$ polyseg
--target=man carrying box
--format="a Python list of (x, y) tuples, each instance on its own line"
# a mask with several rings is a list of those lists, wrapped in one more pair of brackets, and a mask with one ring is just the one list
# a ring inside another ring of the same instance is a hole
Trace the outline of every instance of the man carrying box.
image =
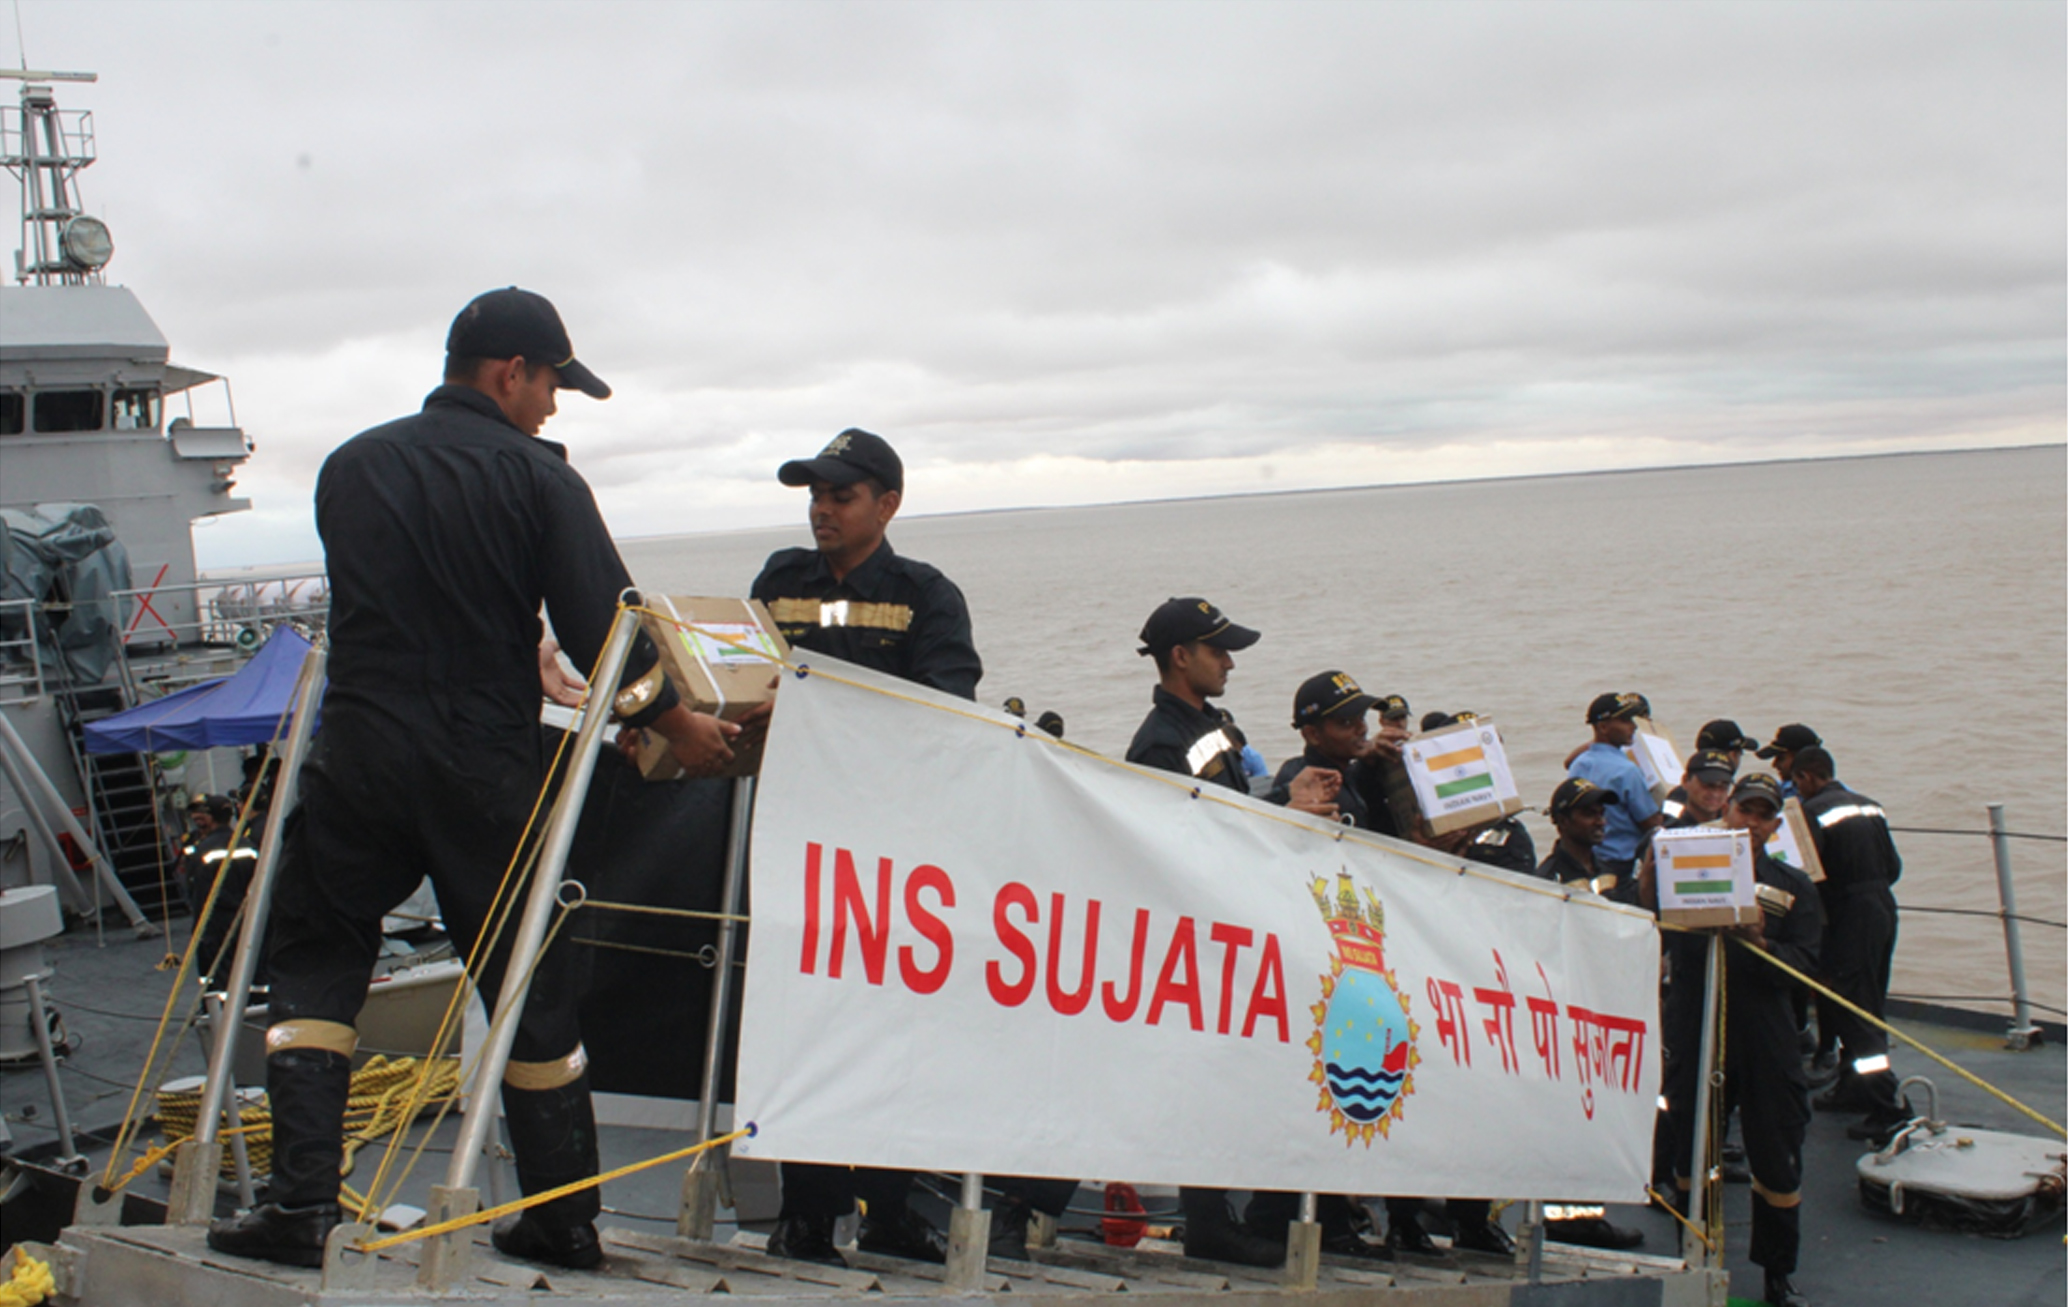
[[(330, 655), (321, 729), (302, 773), (300, 802), (289, 820), (270, 932), (271, 1020), (266, 1039), (274, 1166), (266, 1203), (210, 1226), (208, 1244), (222, 1253), (320, 1267), (328, 1231), (338, 1223), (342, 1128), (361, 1007), (381, 939), (381, 919), (429, 876), (459, 956), (471, 956), (531, 814), (544, 774), (540, 731), (542, 603), (576, 663), (589, 667), (601, 653), (629, 578), (584, 481), (567, 463), (564, 447), (535, 438), (566, 388), (607, 399), (611, 390), (577, 359), (555, 308), (541, 296), (512, 287), (477, 296), (451, 324), (443, 380), (418, 413), (359, 434), (329, 455), (318, 481), (315, 507), (331, 580)], [(542, 955), (518, 1025), (500, 1096), (523, 1193), (533, 1194), (597, 1174), (595, 1126), (565, 949)], [(710, 775), (730, 759), (740, 728), (687, 710), (660, 672), (654, 643), (639, 635), (610, 705), (621, 720), (659, 732), (691, 775)], [(508, 1255), (570, 1267), (591, 1267), (603, 1259), (593, 1221), (601, 1202), (594, 1187), (530, 1209), (494, 1228), (493, 1242)], [(507, 935), (470, 973), (480, 994), (498, 994), (511, 945)]]
[[(1807, 1081), (1799, 1054), (1792, 996), (1796, 983), (1785, 973), (1750, 953), (1761, 950), (1801, 972), (1816, 969), (1824, 919), (1814, 885), (1799, 871), (1774, 861), (1763, 851), (1781, 824), (1783, 800), (1775, 778), (1755, 773), (1737, 781), (1725, 812), (1724, 826), (1751, 834), (1759, 920), (1724, 930), (1724, 968), (1724, 1116), (1738, 1108), (1753, 1190), (1750, 1259), (1765, 1270), (1765, 1300), (1776, 1307), (1807, 1307), (1790, 1283), (1800, 1248), (1801, 1150), (1809, 1112)], [(1674, 1081), (1665, 1087), (1675, 1147), (1676, 1181), (1684, 1210), (1696, 1163), (1692, 1157), (1692, 1122), (1699, 1068), (1682, 1058)]]
[(1631, 884), (1636, 860), (1650, 831), (1661, 826), (1663, 818), (1640, 768), (1625, 752), (1636, 735), (1636, 719), (1647, 715), (1648, 705), (1643, 695), (1629, 693), (1604, 693), (1591, 702), (1586, 716), (1595, 740), (1568, 765), (1569, 776), (1585, 779), (1618, 797), (1606, 815), (1606, 825), (1594, 857), (1598, 877), (1609, 878), (1597, 892), (1626, 903), (1633, 900)]

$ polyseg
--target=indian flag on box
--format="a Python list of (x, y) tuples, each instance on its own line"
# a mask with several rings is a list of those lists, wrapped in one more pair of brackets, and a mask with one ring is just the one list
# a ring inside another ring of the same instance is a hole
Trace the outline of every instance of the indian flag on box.
[(1519, 808), (1521, 802), (1497, 731), (1491, 722), (1484, 718), (1419, 737), (1406, 745), (1402, 755), (1421, 812), (1436, 834), (1494, 820)]
[(1660, 831), (1652, 839), (1661, 919), (1687, 925), (1726, 925), (1749, 919), (1757, 911), (1750, 835), (1746, 832), (1707, 827)]

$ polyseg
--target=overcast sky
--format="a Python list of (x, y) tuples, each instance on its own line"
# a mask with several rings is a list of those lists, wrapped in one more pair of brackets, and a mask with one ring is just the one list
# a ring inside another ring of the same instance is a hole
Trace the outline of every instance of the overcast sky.
[(547, 434), (567, 442), (620, 536), (792, 522), (803, 507), (771, 474), (850, 424), (878, 430), (906, 455), (910, 513), (1657, 464), (2063, 441), (2068, 389), (2068, 27), (2063, 4), (844, 4), (204, 3), (20, 0), (29, 66), (98, 71), (99, 84), (59, 88), (61, 105), (93, 110), (101, 154), (83, 188), (118, 245), (109, 276), (137, 291), (186, 364), (226, 373), (258, 451), (240, 481), (259, 509), (196, 534), (205, 565), (317, 558), (308, 500), (322, 457), (352, 432), (414, 408), (435, 381), (447, 323), (473, 293), (514, 281), (558, 303), (582, 358), (618, 390), (602, 405), (571, 394)]

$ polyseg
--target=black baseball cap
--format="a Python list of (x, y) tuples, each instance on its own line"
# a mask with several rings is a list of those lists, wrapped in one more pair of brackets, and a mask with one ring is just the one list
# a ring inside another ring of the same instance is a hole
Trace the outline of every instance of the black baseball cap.
[(1044, 710), (1036, 720), (1036, 727), (1056, 738), (1062, 738), (1065, 731), (1065, 720), (1059, 713), (1053, 710)]
[(1701, 728), (1696, 739), (1696, 748), (1702, 750), (1749, 751), (1758, 749), (1758, 742), (1741, 729), (1735, 721), (1727, 719), (1718, 719), (1707, 723)]
[(1557, 787), (1550, 802), (1549, 811), (1553, 818), (1565, 815), (1579, 807), (1590, 804), (1610, 804), (1621, 803), (1616, 794), (1583, 777), (1569, 777)]
[(1296, 728), (1313, 725), (1326, 718), (1338, 715), (1360, 717), (1378, 702), (1375, 696), (1365, 693), (1348, 674), (1340, 671), (1326, 671), (1309, 678), (1300, 685), (1296, 693), (1292, 724)]
[(1407, 719), (1411, 714), (1409, 703), (1403, 696), (1396, 694), (1390, 694), (1379, 697), (1377, 706), (1382, 718), (1386, 720), (1402, 721)]
[(1420, 723), (1420, 729), (1425, 732), (1473, 722), (1477, 720), (1479, 715), (1470, 711), (1462, 711), (1455, 713), (1430, 712), (1424, 715)]
[(903, 473), (901, 460), (889, 443), (879, 436), (858, 428), (850, 428), (838, 434), (814, 458), (788, 461), (779, 468), (777, 479), (786, 486), (803, 487), (822, 482), (841, 488), (872, 477), (888, 491), (902, 491)]
[(1771, 775), (1764, 773), (1751, 773), (1739, 779), (1731, 792), (1730, 803), (1741, 804), (1749, 800), (1767, 802), (1776, 814), (1782, 812), (1784, 801), (1779, 782)]
[(206, 810), (210, 807), (210, 797), (207, 793), (196, 792), (190, 796), (187, 806), (187, 811)]
[(461, 358), (502, 359), (521, 357), (531, 363), (547, 363), (557, 371), (560, 387), (576, 389), (597, 399), (608, 399), (612, 389), (575, 358), (571, 341), (553, 304), (542, 296), (513, 286), (476, 296), (455, 318), (448, 333), (446, 348), (448, 355)]
[(1590, 725), (1613, 719), (1631, 719), (1649, 715), (1649, 703), (1642, 694), (1608, 692), (1597, 696), (1590, 704), (1585, 721)]
[(1772, 743), (1757, 750), (1757, 756), (1763, 759), (1770, 759), (1784, 753), (1791, 754), (1805, 748), (1821, 745), (1823, 741), (1814, 730), (1806, 725), (1798, 723), (1782, 726), (1776, 733)]
[(1729, 752), (1723, 749), (1705, 748), (1697, 750), (1688, 760), (1686, 770), (1688, 775), (1715, 784), (1729, 784), (1734, 777), (1736, 769), (1732, 764)]
[(1187, 643), (1202, 642), (1219, 649), (1237, 651), (1254, 645), (1261, 637), (1255, 630), (1234, 624), (1209, 602), (1199, 597), (1169, 598), (1151, 614), (1140, 634), (1142, 645), (1137, 654), (1150, 655)]

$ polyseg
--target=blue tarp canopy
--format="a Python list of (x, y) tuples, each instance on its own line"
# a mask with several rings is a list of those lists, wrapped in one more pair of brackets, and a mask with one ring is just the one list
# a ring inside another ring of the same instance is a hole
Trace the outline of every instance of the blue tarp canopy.
[(85, 725), (85, 748), (88, 753), (159, 752), (268, 743), (273, 739), (291, 708), (299, 675), (310, 641), (288, 626), (278, 627), (257, 654), (234, 675), (195, 686)]

